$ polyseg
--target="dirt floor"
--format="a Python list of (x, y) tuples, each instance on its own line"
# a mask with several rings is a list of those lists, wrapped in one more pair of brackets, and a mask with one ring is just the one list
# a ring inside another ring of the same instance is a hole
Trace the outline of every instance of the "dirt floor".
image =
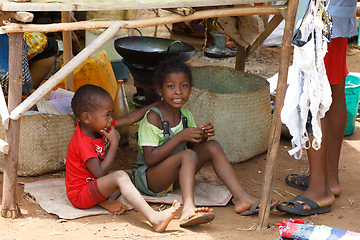
[[(340, 160), (339, 172), (343, 190), (341, 195), (334, 204), (330, 213), (303, 217), (272, 211), (270, 215), (268, 229), (258, 229), (257, 223), (258, 219), (257, 215), (246, 217), (240, 216), (233, 211), (233, 204), (231, 203), (224, 207), (214, 207), (216, 218), (211, 223), (191, 228), (180, 228), (178, 218), (172, 221), (165, 232), (160, 234), (154, 232), (142, 216), (134, 210), (127, 212), (120, 216), (106, 215), (94, 216), (72, 220), (60, 220), (57, 216), (47, 213), (24, 192), (22, 186), (18, 186), (17, 191), (18, 200), (22, 215), (15, 219), (0, 218), (1, 233), (0, 238), (7, 239), (159, 239), (279, 239), (279, 232), (276, 225), (280, 220), (302, 219), (309, 223), (359, 232), (360, 210), (360, 189), (356, 187), (360, 180), (359, 170), (360, 166), (359, 156), (360, 146), (360, 125), (356, 125), (354, 134), (345, 137)], [(272, 198), (281, 202), (301, 193), (301, 191), (288, 187), (283, 180), (288, 173), (305, 173), (309, 171), (306, 154), (299, 160), (294, 160), (287, 152), (291, 147), (289, 139), (282, 138), (277, 155)], [(266, 152), (245, 162), (233, 166), (239, 179), (246, 191), (260, 199), (266, 163)], [(261, 48), (247, 61), (246, 70), (268, 78), (278, 71), (280, 48)], [(138, 126), (134, 125), (130, 127), (130, 146), (120, 148), (113, 169), (129, 169), (135, 160), (137, 151), (134, 135)], [(236, 58), (218, 59), (212, 59), (204, 57), (198, 51), (189, 62), (193, 66), (206, 65), (226, 65), (234, 68)], [(348, 64), (350, 72), (360, 72), (360, 48), (354, 43), (350, 43), (348, 54)], [(31, 182), (51, 178), (64, 177), (64, 172), (57, 172), (37, 177), (19, 177), (18, 182)], [(131, 96), (135, 91), (131, 78), (125, 83), (127, 96)], [(202, 39), (192, 39), (191, 43), (199, 49), (201, 49)], [(159, 209), (159, 204), (151, 204), (154, 209)], [(2, 190), (2, 176), (0, 176), (0, 187)], [(184, 37), (178, 36), (179, 40)]]

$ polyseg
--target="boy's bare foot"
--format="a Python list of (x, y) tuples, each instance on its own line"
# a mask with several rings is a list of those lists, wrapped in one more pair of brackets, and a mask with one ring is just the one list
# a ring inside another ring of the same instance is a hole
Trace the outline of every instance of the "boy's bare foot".
[(178, 211), (180, 208), (180, 203), (175, 200), (174, 201), (171, 207), (161, 212), (156, 212), (156, 213), (153, 218), (153, 219), (149, 220), (153, 227), (155, 232), (163, 232), (166, 228), (171, 220), (176, 216)]
[(99, 205), (110, 212), (116, 215), (120, 215), (126, 211), (127, 209), (128, 211), (128, 207), (122, 203), (118, 201), (113, 200), (109, 198), (109, 199), (99, 203), (98, 205)]

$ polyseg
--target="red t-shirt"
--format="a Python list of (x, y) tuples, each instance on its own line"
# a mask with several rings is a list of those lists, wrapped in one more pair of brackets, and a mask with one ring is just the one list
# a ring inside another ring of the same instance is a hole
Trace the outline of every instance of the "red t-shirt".
[[(93, 139), (88, 136), (82, 131), (78, 121), (76, 129), (70, 141), (67, 152), (66, 163), (66, 169), (65, 182), (68, 199), (78, 196), (82, 188), (86, 186), (91, 181), (95, 180), (95, 176), (88, 169), (85, 163), (88, 159), (96, 157), (98, 158), (100, 162), (105, 158), (106, 154), (105, 144), (107, 143), (108, 139), (104, 136), (98, 139)], [(115, 127), (115, 119), (112, 123)]]

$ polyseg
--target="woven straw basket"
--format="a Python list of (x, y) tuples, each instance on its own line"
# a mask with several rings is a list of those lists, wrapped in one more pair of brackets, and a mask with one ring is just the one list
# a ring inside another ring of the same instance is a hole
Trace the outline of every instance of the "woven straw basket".
[[(20, 129), (20, 135), (18, 167), (18, 176), (35, 176), (51, 172), (65, 169), (66, 154), (68, 145), (75, 130), (75, 120), (73, 115), (36, 114), (37, 115), (24, 116), (21, 118)], [(0, 171), (3, 172), (5, 154), (0, 153)], [(0, 130), (0, 138), (4, 140), (5, 138), (5, 130), (1, 123)]]
[(193, 80), (192, 91), (188, 102), (184, 107), (189, 109), (193, 115), (198, 126), (204, 123), (211, 122), (215, 129), (216, 136), (210, 138), (217, 140), (221, 145), (230, 163), (235, 164), (249, 159), (261, 153), (265, 152), (268, 148), (271, 123), (271, 114), (269, 84), (266, 80), (261, 77), (226, 67), (212, 66), (192, 67)]

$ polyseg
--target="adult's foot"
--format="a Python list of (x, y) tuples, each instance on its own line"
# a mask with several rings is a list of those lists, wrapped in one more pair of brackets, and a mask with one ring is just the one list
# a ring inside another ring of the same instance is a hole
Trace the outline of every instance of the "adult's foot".
[(156, 213), (152, 219), (150, 219), (150, 222), (153, 227), (155, 232), (163, 232), (166, 228), (172, 219), (177, 215), (178, 211), (180, 208), (180, 203), (177, 202), (175, 199), (171, 207), (165, 210), (160, 212), (156, 212)]
[(306, 190), (303, 194), (296, 197), (288, 201), (283, 202), (283, 203), (278, 205), (277, 208), (278, 210), (299, 215), (310, 215), (318, 213), (325, 213), (330, 211), (330, 207), (335, 203), (335, 198), (331, 191), (325, 192), (319, 195), (320, 191), (312, 191)]
[[(310, 175), (304, 174), (290, 174), (286, 176), (285, 180), (286, 184), (294, 188), (296, 188), (305, 191), (307, 190), (309, 183), (309, 181)], [(330, 178), (328, 178), (330, 188), (334, 196), (337, 197), (341, 194), (342, 190), (342, 188), (338, 180), (333, 180)]]

